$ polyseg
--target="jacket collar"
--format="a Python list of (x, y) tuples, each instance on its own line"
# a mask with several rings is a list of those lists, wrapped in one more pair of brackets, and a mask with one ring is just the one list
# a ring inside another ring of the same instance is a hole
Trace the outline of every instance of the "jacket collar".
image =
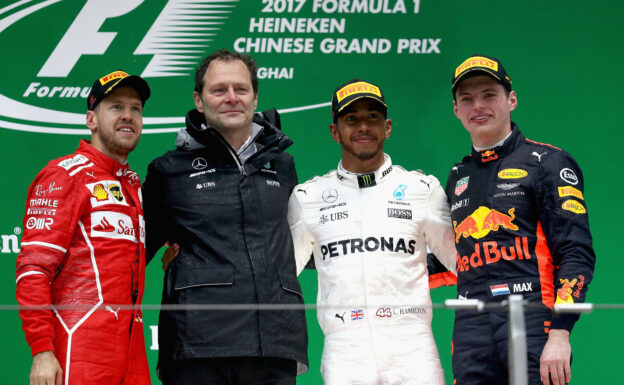
[(84, 139), (81, 139), (79, 146), (78, 151), (83, 154), (99, 167), (105, 170), (111, 174), (121, 178), (121, 177), (130, 173), (135, 174), (134, 171), (130, 170), (128, 164), (122, 164), (111, 158), (91, 145), (91, 142)]
[(384, 178), (392, 171), (392, 162), (390, 156), (384, 153), (384, 164), (378, 169), (370, 173), (362, 174), (358, 174), (350, 172), (343, 168), (342, 163), (342, 159), (338, 164), (336, 176), (342, 183), (360, 188), (365, 188), (374, 186), (379, 183), (383, 182)]
[(524, 141), (524, 137), (517, 127), (516, 123), (511, 122), (512, 130), (511, 135), (500, 145), (491, 149), (482, 151), (478, 151), (472, 147), (472, 158), (475, 163), (484, 166), (492, 162), (504, 157), (518, 147), (519, 144)]

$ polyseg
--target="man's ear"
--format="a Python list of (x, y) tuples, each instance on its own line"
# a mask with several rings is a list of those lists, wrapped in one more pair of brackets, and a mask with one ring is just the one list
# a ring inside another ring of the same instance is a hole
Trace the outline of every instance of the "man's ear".
[(336, 124), (330, 124), (329, 127), (332, 137), (336, 143), (341, 143), (341, 137)]

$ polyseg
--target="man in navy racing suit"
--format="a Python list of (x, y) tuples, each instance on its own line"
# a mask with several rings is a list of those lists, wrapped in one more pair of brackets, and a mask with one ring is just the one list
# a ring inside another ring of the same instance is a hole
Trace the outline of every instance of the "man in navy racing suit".
[[(493, 58), (476, 55), (465, 60), (456, 70), (453, 77), (454, 112), (471, 136), (473, 147), (471, 153), (453, 167), (449, 174), (446, 191), (450, 204), (458, 252), (457, 265), (459, 298), (478, 299), (489, 302), (500, 302), (510, 294), (522, 294), (533, 306), (525, 310), (527, 339), (529, 384), (563, 384), (570, 381), (571, 348), (568, 336), (579, 315), (552, 313), (554, 304), (583, 302), (593, 274), (595, 259), (583, 191), (583, 178), (580, 168), (568, 153), (558, 148), (526, 139), (509, 116), (517, 105), (517, 96), (501, 62)], [(453, 340), (453, 371), (457, 385), (484, 384), (506, 384), (508, 376), (507, 314), (505, 310), (492, 310), (479, 313), (464, 310), (456, 312)]]

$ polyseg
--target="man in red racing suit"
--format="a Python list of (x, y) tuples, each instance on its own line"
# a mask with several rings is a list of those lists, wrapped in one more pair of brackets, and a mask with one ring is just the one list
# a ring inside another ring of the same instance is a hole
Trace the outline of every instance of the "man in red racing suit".
[(141, 311), (132, 305), (140, 305), (144, 287), (145, 256), (143, 211), (139, 176), (126, 165), (127, 154), (135, 147), (142, 130), (142, 108), (150, 92), (147, 83), (138, 76), (131, 76), (120, 70), (96, 80), (88, 100), (87, 124), (92, 131), (92, 142), (82, 140), (76, 152), (52, 161), (39, 173), (29, 188), (24, 219), (24, 233), (16, 270), (17, 299), (22, 308), (20, 312), (27, 341), (33, 354), (33, 363), (30, 376), (31, 384), (79, 384), (150, 384), (150, 379), (146, 356)]

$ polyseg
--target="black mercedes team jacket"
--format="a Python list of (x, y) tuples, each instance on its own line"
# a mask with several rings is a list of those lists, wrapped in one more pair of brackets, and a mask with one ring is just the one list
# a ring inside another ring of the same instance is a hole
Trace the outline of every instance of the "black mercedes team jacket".
[[(264, 127), (255, 142), (259, 150), (242, 165), (236, 153), (216, 130), (209, 128), (202, 131), (203, 115), (192, 109), (186, 116), (186, 129), (178, 134), (177, 149), (151, 161), (143, 188), (148, 262), (165, 242), (178, 243), (181, 251), (166, 271), (162, 297), (162, 304), (243, 304), (282, 305), (303, 304), (301, 290), (296, 274), (293, 245), (287, 220), (287, 205), (290, 193), (298, 181), (292, 156), (283, 151), (293, 143), (290, 139), (260, 115), (256, 114), (254, 122)], [(285, 358), (298, 361), (299, 374), (308, 368), (306, 319), (303, 310), (209, 310), (189, 309), (177, 311), (161, 311), (159, 321), (159, 365), (178, 359), (211, 357), (259, 356)]]

